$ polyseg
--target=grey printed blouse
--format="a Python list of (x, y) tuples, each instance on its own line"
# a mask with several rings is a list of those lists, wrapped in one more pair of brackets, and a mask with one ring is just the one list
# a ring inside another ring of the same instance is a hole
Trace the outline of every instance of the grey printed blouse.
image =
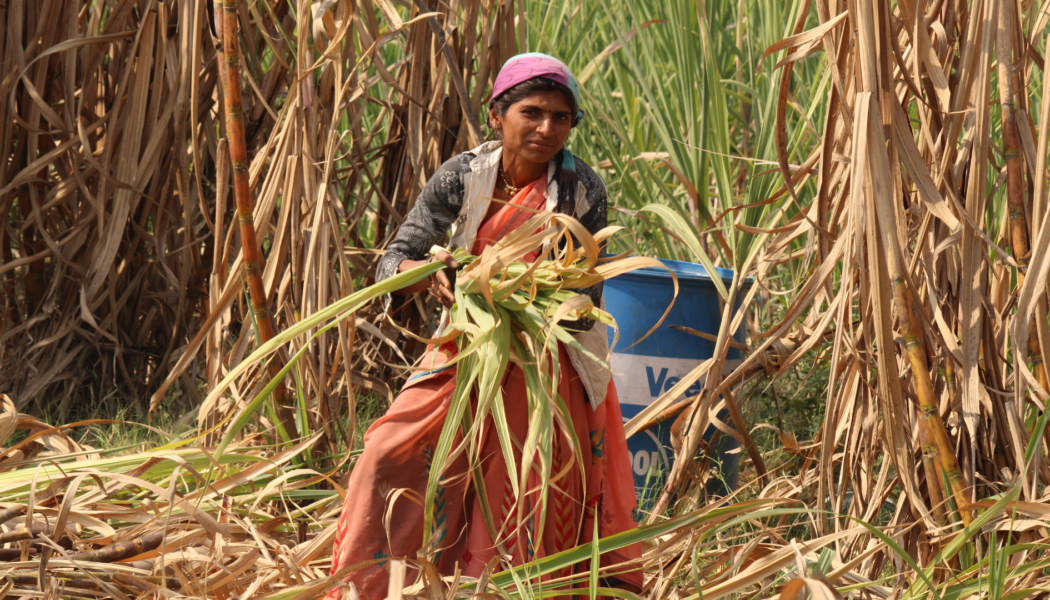
[[(476, 156), (470, 152), (465, 152), (446, 161), (429, 180), (377, 265), (376, 280), (380, 281), (396, 274), (402, 260), (422, 260), (434, 245), (443, 238), (460, 214), (465, 194), (464, 175), (471, 171), (470, 163)], [(607, 226), (608, 212), (607, 192), (604, 182), (580, 157), (575, 157), (578, 181), (586, 188), (589, 211), (577, 219), (593, 235)], [(600, 306), (603, 284), (599, 284), (578, 291), (590, 296), (595, 306)], [(593, 321), (585, 319), (579, 321), (563, 323), (567, 328), (583, 331), (593, 328)]]

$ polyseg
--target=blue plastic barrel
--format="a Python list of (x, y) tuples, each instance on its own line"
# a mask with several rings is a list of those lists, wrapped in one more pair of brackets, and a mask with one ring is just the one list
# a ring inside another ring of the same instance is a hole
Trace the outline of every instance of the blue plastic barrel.
[[(722, 314), (718, 292), (703, 265), (668, 260), (661, 260), (678, 278), (679, 292), (669, 315), (652, 335), (630, 348), (656, 324), (673, 298), (673, 280), (666, 269), (651, 267), (624, 274), (606, 282), (604, 289), (604, 299), (607, 311), (616, 319), (621, 334), (611, 357), (611, 366), (625, 422), (648, 406), (714, 353), (714, 342), (669, 326), (677, 325), (717, 336)], [(669, 440), (672, 420), (631, 436), (627, 441), (641, 509), (645, 509), (661, 488), (675, 457)], [(710, 482), (707, 489), (711, 494), (722, 495), (736, 488), (740, 458), (738, 441), (723, 433), (712, 454), (712, 466), (720, 468), (721, 478)], [(742, 360), (742, 352), (731, 347), (727, 353), (726, 372)], [(731, 270), (717, 269), (727, 288), (734, 274)], [(702, 389), (704, 382), (703, 377), (685, 393), (692, 397)], [(733, 337), (738, 341), (744, 343), (746, 320)], [(731, 423), (728, 411), (723, 409), (718, 415), (720, 420)], [(716, 430), (712, 425), (703, 436), (709, 442)], [(610, 345), (615, 332), (609, 327)]]

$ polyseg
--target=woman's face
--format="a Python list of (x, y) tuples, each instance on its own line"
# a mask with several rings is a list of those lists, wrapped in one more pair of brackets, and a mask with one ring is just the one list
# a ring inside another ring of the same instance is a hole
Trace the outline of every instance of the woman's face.
[(491, 123), (502, 132), (504, 151), (523, 160), (534, 163), (547, 163), (562, 149), (571, 131), (573, 118), (570, 105), (562, 92), (555, 90), (537, 92), (511, 105), (506, 114), (500, 116), (494, 108), (490, 114)]

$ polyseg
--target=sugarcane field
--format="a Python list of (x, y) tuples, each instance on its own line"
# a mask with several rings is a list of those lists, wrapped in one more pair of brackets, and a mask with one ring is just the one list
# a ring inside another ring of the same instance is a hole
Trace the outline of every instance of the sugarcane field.
[(1050, 597), (1050, 385), (1043, 357), (1049, 352), (1050, 0), (0, 0), (0, 599), (447, 600), (621, 599), (626, 600), (1042, 600)]

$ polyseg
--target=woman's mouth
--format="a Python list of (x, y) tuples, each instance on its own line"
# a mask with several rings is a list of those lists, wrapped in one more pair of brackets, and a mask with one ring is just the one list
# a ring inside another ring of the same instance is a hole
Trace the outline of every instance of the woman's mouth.
[(535, 149), (544, 151), (549, 150), (553, 148), (553, 144), (546, 143), (541, 141), (532, 140), (527, 143)]

